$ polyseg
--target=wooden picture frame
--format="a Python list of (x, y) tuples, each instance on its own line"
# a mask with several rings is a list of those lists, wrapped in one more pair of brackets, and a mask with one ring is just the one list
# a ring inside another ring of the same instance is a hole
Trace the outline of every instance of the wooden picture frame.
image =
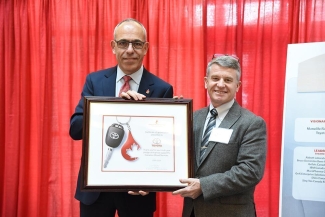
[(137, 191), (141, 190), (146, 191), (173, 191), (187, 186), (179, 182), (179, 178), (191, 178), (193, 174), (192, 165), (192, 99), (183, 99), (149, 98), (137, 101), (113, 97), (101, 97), (89, 96), (84, 98), (83, 129), (83, 157), (82, 161), (83, 175), (83, 182), (80, 190), (87, 191)]

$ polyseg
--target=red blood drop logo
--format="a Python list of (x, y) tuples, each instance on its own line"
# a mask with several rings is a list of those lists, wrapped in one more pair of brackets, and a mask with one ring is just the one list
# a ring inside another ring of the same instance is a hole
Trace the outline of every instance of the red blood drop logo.
[(132, 146), (136, 146), (138, 150), (140, 149), (140, 145), (137, 143), (133, 137), (131, 132), (129, 131), (128, 135), (128, 139), (127, 140), (124, 144), (121, 149), (121, 153), (124, 158), (129, 161), (133, 161), (137, 159), (139, 157), (130, 157), (127, 153), (128, 150), (132, 150)]

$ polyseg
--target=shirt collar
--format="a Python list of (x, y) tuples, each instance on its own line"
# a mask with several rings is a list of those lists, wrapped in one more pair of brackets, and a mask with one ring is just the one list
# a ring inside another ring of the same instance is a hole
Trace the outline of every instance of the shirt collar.
[[(139, 85), (140, 83), (141, 78), (143, 73), (143, 65), (142, 65), (139, 70), (135, 72), (130, 75), (129, 75), (136, 84)], [(117, 70), (116, 82), (119, 82), (122, 78), (122, 77), (126, 75), (121, 69), (118, 65)]]
[[(218, 118), (221, 120), (223, 120), (234, 103), (234, 99), (232, 99), (232, 100), (216, 108), (216, 109), (218, 113)], [(212, 109), (214, 108), (212, 104), (210, 104), (209, 109), (209, 111)], [(210, 113), (210, 111), (207, 118), (210, 118), (211, 114)]]

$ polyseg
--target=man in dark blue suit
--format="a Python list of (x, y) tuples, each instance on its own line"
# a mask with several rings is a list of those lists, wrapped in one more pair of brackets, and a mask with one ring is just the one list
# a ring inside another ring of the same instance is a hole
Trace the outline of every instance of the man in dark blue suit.
[[(111, 41), (112, 50), (116, 57), (118, 64), (117, 66), (92, 73), (87, 76), (86, 81), (81, 94), (81, 98), (70, 121), (70, 135), (72, 139), (77, 140), (82, 139), (83, 112), (83, 96), (104, 96), (117, 97), (121, 96), (129, 99), (140, 100), (147, 97), (162, 98), (173, 98), (173, 88), (171, 85), (152, 74), (143, 67), (143, 59), (148, 50), (149, 44), (147, 38), (146, 30), (142, 24), (136, 20), (132, 19), (126, 19), (119, 23), (114, 30), (114, 40)], [(75, 198), (80, 201), (80, 217), (114, 217), (117, 209), (119, 217), (152, 217), (156, 207), (156, 194), (153, 192), (146, 192), (142, 191), (136, 192), (80, 192), (80, 186), (82, 179), (82, 168), (80, 168)], [(125, 76), (131, 77), (129, 84), (130, 90), (120, 93), (121, 88), (123, 87), (125, 82), (123, 78)]]

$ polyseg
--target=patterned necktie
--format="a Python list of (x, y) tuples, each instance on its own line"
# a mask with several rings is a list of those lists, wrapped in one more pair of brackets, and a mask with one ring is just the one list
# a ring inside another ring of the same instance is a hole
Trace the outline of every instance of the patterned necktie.
[(201, 145), (200, 156), (200, 161), (201, 161), (205, 153), (209, 143), (209, 138), (212, 130), (215, 126), (216, 122), (216, 118), (218, 115), (217, 111), (215, 108), (210, 111), (211, 115), (211, 116), (206, 127), (202, 141)]
[(129, 82), (131, 79), (131, 77), (126, 75), (124, 77), (123, 75), (124, 82), (123, 86), (121, 88), (119, 93), (119, 97), (121, 97), (121, 93), (124, 92), (126, 92), (131, 89), (130, 88)]

